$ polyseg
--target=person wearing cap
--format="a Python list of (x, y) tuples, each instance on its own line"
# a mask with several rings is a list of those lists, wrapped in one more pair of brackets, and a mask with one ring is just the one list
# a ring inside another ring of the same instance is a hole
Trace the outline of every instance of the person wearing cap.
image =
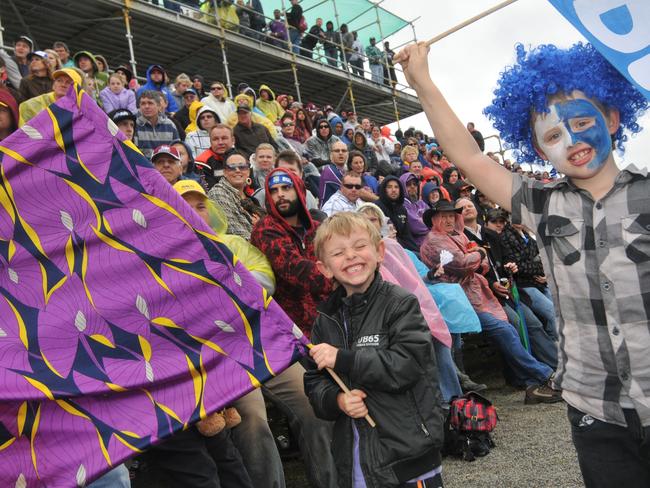
[(52, 91), (30, 99), (21, 103), (19, 107), (19, 126), (23, 125), (41, 111), (60, 98), (66, 95), (70, 87), (74, 84), (81, 86), (82, 82), (82, 75), (76, 68), (65, 68), (56, 71), (52, 74), (53, 80)]
[(20, 99), (25, 101), (52, 91), (52, 71), (47, 60), (48, 56), (44, 51), (36, 51), (28, 54), (27, 59), (29, 66), (29, 74), (22, 79), (19, 88)]
[(365, 51), (368, 58), (370, 68), (371, 72), (371, 80), (376, 83), (381, 84), (383, 83), (383, 65), (382, 67), (383, 54), (380, 49), (376, 45), (376, 40), (373, 36), (369, 39), (370, 45), (366, 47)]
[(192, 83), (192, 88), (196, 91), (199, 98), (200, 99), (208, 95), (205, 89), (205, 81), (203, 76), (199, 74), (196, 74), (191, 77)]
[(125, 87), (134, 90), (138, 88), (137, 80), (134, 79), (132, 71), (129, 67), (124, 65), (121, 65), (114, 69), (116, 73), (122, 76)]
[(99, 93), (107, 86), (108, 80), (108, 73), (100, 70), (95, 57), (93, 54), (87, 51), (80, 51), (74, 54), (73, 60), (76, 67), (85, 73), (86, 77), (92, 79), (94, 83), (94, 97), (100, 104)]
[(169, 144), (180, 137), (174, 122), (167, 117), (163, 112), (162, 103), (162, 95), (159, 91), (153, 90), (146, 90), (140, 94), (139, 103), (139, 114), (136, 120), (136, 132), (134, 140), (137, 146), (143, 153), (147, 157), (151, 157), (154, 149), (161, 144)]
[(126, 88), (123, 80), (123, 76), (117, 73), (114, 73), (110, 75), (107, 87), (100, 91), (99, 96), (102, 103), (102, 107), (106, 113), (109, 113), (119, 109), (126, 109), (135, 114), (137, 110), (135, 95), (132, 91)]
[(126, 109), (119, 109), (109, 113), (108, 116), (117, 126), (119, 128), (129, 141), (133, 141), (135, 133), (135, 127), (136, 117), (133, 113)]
[(0, 87), (0, 141), (2, 141), (14, 132), (15, 132), (18, 127), (18, 122), (19, 118), (18, 113), (18, 104), (10, 91), (3, 87)]
[(489, 266), (486, 250), (469, 241), (463, 231), (462, 207), (456, 208), (448, 201), (442, 200), (423, 214), (423, 221), (431, 230), (421, 247), (421, 260), (432, 270), (437, 270), (442, 262), (442, 254), (449, 254), (452, 260), (443, 265), (444, 273), (438, 277), (442, 281), (460, 284), (479, 318), (483, 331), (499, 350), (508, 366), (512, 369), (526, 386), (525, 404), (554, 403), (561, 401), (561, 393), (551, 387), (552, 368), (534, 358), (522, 345), (516, 331), (509, 322), (505, 312), (491, 290), (484, 274), (488, 272)]
[[(190, 108), (194, 103), (199, 101), (198, 94), (194, 88), (190, 87), (183, 92), (182, 97), (182, 103), (179, 110), (173, 114), (172, 119), (184, 129), (190, 125), (193, 120), (190, 114)], [(196, 115), (196, 111), (194, 115), (194, 119)]]
[(215, 111), (221, 121), (227, 121), (230, 116), (236, 112), (236, 107), (233, 101), (230, 97), (226, 87), (221, 81), (215, 81), (210, 84), (210, 93), (201, 99), (201, 102)]
[[(221, 122), (217, 113), (211, 108), (203, 105), (201, 102), (195, 101), (190, 107), (190, 113), (195, 112), (195, 123), (196, 129), (189, 132), (189, 125), (186, 131), (186, 136), (185, 141), (191, 149), (193, 157), (197, 157), (210, 147), (210, 132), (212, 128)], [(193, 110), (197, 105), (199, 106), (197, 110)]]
[(169, 184), (173, 185), (181, 179), (182, 171), (181, 159), (178, 151), (174, 146), (164, 144), (155, 148), (151, 157), (151, 162), (156, 169), (165, 179)]
[[(517, 278), (518, 269), (515, 263), (504, 259), (504, 249), (501, 243), (500, 233), (501, 233), (508, 215), (501, 209), (491, 209), (491, 219), (501, 221), (501, 229), (497, 232), (490, 227), (481, 225), (478, 221), (478, 212), (472, 201), (467, 198), (459, 198), (454, 204), (456, 208), (463, 208), (462, 215), (464, 223), (464, 233), (470, 241), (476, 242), (478, 246), (485, 247), (488, 257), (489, 269), (485, 276), (494, 295), (498, 299), (506, 314), (510, 323), (517, 327), (520, 321), (515, 304), (512, 300), (510, 286), (506, 286), (501, 282), (502, 278), (512, 280)], [(532, 355), (538, 360), (548, 365), (555, 371), (558, 363), (558, 355), (556, 341), (548, 335), (539, 319), (524, 301), (524, 297), (521, 293), (519, 307), (524, 316), (526, 328), (528, 332)], [(516, 384), (516, 374), (507, 379)]]
[(28, 54), (34, 51), (34, 44), (31, 38), (21, 34), (16, 40), (14, 44), (14, 54), (13, 59), (16, 63), (20, 72), (21, 77), (26, 77), (29, 73), (29, 65)]
[(167, 99), (167, 111), (174, 114), (179, 108), (176, 102), (165, 83), (167, 75), (165, 70), (161, 65), (155, 64), (149, 66), (146, 71), (146, 83), (137, 90), (136, 96), (137, 100), (147, 91), (156, 91), (158, 92)]
[(474, 186), (469, 183), (465, 182), (463, 182), (459, 189), (458, 196), (458, 198), (466, 198), (471, 200), (472, 196), (472, 192), (475, 188)]
[(246, 156), (236, 150), (231, 150), (224, 154), (223, 177), (208, 191), (208, 197), (222, 209), (228, 221), (228, 234), (238, 235), (246, 239), (250, 239), (252, 227), (252, 217), (243, 207), (242, 200), (248, 198), (247, 187), (250, 182), (250, 165)]
[(418, 176), (410, 171), (401, 175), (399, 179), (404, 191), (405, 196), (403, 204), (407, 214), (407, 219), (410, 230), (416, 244), (420, 246), (429, 232), (429, 230), (422, 220), (422, 216), (429, 207), (424, 201), (420, 199), (420, 180)]
[(233, 132), (235, 139), (235, 147), (244, 154), (247, 159), (253, 154), (258, 146), (263, 143), (267, 143), (273, 146), (277, 151), (277, 146), (272, 135), (266, 127), (253, 121), (251, 111), (251, 106), (242, 102), (237, 107), (237, 124), (233, 127)]
[(70, 68), (74, 67), (74, 62), (70, 56), (70, 51), (66, 43), (59, 41), (55, 41), (53, 44), (53, 49), (57, 54), (61, 62), (63, 68)]

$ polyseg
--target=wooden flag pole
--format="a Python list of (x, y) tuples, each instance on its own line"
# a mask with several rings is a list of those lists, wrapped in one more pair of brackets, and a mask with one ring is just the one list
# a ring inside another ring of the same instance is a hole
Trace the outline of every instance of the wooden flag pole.
[(453, 33), (505, 7), (513, 3), (518, 0), (505, 0), (497, 5), (475, 16), (468, 19), (454, 27), (426, 41), (426, 45), (427, 47), (437, 42)]
[[(342, 380), (337, 373), (332, 370), (331, 368), (327, 367), (326, 369), (331, 376), (342, 390), (347, 394), (351, 393), (349, 389)], [(366, 414), (364, 418), (372, 428), (376, 427), (376, 424), (370, 415)]]
[[(344, 393), (349, 394), (351, 393), (350, 389), (347, 386), (342, 380), (339, 375), (330, 368), (326, 366), (327, 371)], [(304, 335), (297, 325), (294, 324), (292, 332), (295, 337), (303, 342), (310, 350), (314, 345), (309, 342), (305, 341)], [(376, 423), (368, 413), (364, 418), (372, 428), (376, 427)]]

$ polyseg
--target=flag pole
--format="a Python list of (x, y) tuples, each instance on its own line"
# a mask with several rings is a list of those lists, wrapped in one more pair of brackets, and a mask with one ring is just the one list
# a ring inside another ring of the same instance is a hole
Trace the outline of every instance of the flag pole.
[(427, 47), (433, 44), (467, 26), (499, 10), (517, 1), (518, 0), (506, 0), (475, 16), (468, 19), (446, 31), (426, 41), (426, 45)]
[[(344, 393), (349, 394), (351, 393), (350, 389), (347, 386), (342, 380), (339, 375), (330, 368), (326, 366), (327, 371)], [(305, 338), (302, 332), (295, 323), (292, 330), (294, 337), (299, 340), (310, 350), (314, 345)], [(376, 423), (368, 413), (364, 417), (365, 419), (372, 428), (376, 427)]]

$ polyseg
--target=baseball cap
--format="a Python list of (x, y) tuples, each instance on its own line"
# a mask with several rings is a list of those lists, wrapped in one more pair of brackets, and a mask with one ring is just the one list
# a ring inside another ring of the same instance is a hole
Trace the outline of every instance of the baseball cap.
[(55, 71), (52, 75), (53, 79), (57, 79), (59, 77), (64, 75), (68, 76), (78, 85), (82, 85), (82, 77), (76, 69), (72, 68), (63, 68)]
[(273, 173), (269, 179), (268, 183), (268, 187), (271, 188), (277, 185), (286, 185), (291, 187), (293, 186), (293, 182), (290, 177), (286, 172), (282, 171), (278, 171)]
[(185, 96), (187, 94), (193, 94), (197, 96), (198, 96), (198, 94), (195, 89), (191, 88), (187, 88), (183, 93), (182, 96)]
[(247, 104), (244, 104), (237, 106), (237, 112), (251, 112), (251, 108)]
[(136, 117), (133, 113), (126, 109), (118, 109), (113, 111), (108, 114), (109, 118), (116, 124), (124, 120), (129, 120), (136, 121)]
[(201, 194), (203, 197), (207, 198), (205, 190), (196, 180), (180, 180), (173, 185), (173, 187), (181, 196), (185, 194), (193, 192)]
[(178, 151), (175, 147), (167, 145), (160, 145), (154, 149), (153, 153), (151, 157), (151, 161), (154, 161), (155, 158), (161, 155), (168, 155), (179, 161), (181, 160), (180, 155)]
[(39, 57), (43, 59), (47, 59), (48, 58), (48, 54), (46, 52), (42, 51), (34, 51), (29, 53), (26, 57), (27, 61), (31, 62), (31, 60), (35, 57)]
[(32, 39), (25, 35), (22, 35), (18, 37), (15, 42), (21, 41), (25, 42), (30, 45), (30, 50), (33, 50), (34, 46)]

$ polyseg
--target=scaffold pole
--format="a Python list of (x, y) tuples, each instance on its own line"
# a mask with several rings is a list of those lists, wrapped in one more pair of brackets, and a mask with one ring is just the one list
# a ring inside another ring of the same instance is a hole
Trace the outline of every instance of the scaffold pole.
[(301, 95), (300, 90), (300, 86), (297, 69), (296, 62), (296, 54), (293, 49), (293, 45), (291, 39), (290, 29), (291, 27), (288, 22), (286, 9), (285, 8), (285, 1), (281, 0), (282, 14), (283, 12), (285, 26), (287, 33), (287, 43), (288, 49), (292, 57), (291, 67), (293, 72), (294, 82), (295, 89), (298, 102), (302, 103)]
[(129, 53), (130, 57), (129, 62), (133, 76), (137, 80), (137, 62), (135, 58), (133, 42), (133, 36), (131, 31), (129, 10), (130, 11), (131, 0), (124, 0), (125, 7), (123, 10), (124, 19), (126, 32), (126, 36), (129, 49)]
[(229, 69), (229, 65), (226, 52), (225, 41), (225, 30), (222, 23), (218, 12), (218, 8), (217, 1), (213, 0), (212, 3), (214, 10), (215, 19), (220, 32), (221, 36), (219, 41), (222, 55), (222, 63), (224, 67), (224, 71), (226, 78), (226, 85), (228, 89), (229, 94), (234, 98), (234, 94), (232, 90), (232, 86), (230, 78)]

